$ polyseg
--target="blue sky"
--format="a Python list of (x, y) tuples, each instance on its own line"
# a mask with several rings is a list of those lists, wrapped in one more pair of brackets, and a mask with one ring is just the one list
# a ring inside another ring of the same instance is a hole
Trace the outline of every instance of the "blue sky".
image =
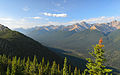
[(56, 25), (65, 24), (63, 25), (73, 24), (77, 22), (85, 21), (89, 23), (102, 22), (108, 22), (114, 20), (119, 20), (120, 18), (120, 0), (0, 0), (0, 23), (5, 25), (11, 28), (17, 28), (21, 27), (24, 28), (28, 28), (36, 26), (48, 25), (52, 24)]

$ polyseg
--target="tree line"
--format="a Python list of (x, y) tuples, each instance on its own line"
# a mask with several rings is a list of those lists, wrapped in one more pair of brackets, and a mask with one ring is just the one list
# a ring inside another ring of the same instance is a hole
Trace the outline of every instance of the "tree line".
[(70, 66), (67, 62), (67, 58), (65, 57), (63, 66), (61, 69), (60, 66), (61, 65), (57, 64), (54, 60), (52, 64), (48, 61), (47, 63), (45, 62), (44, 57), (42, 58), (41, 62), (37, 62), (39, 61), (37, 59), (35, 55), (34, 57), (35, 58), (31, 61), (29, 57), (21, 59), (20, 57), (15, 56), (11, 58), (8, 56), (4, 55), (0, 55), (0, 75), (112, 75), (112, 71), (111, 69), (107, 69), (105, 65), (104, 64), (105, 59), (104, 56), (104, 48), (103, 50), (104, 45), (102, 45), (102, 39), (100, 39), (99, 42), (99, 44), (96, 44), (93, 49), (94, 50), (92, 50), (88, 53), (93, 56), (93, 60), (92, 58), (87, 58), (86, 60), (88, 61), (86, 65), (87, 68), (83, 71), (82, 72), (79, 68), (75, 67), (73, 71), (71, 68), (71, 64)]

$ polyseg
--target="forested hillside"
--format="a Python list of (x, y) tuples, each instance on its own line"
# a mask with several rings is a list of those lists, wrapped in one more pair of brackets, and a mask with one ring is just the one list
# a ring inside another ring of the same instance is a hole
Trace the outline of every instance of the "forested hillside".
[(83, 70), (85, 71), (81, 71), (81, 69), (76, 67), (74, 67), (69, 64), (68, 65), (67, 58), (64, 59), (64, 63), (62, 67), (54, 61), (52, 62), (54, 63), (50, 63), (48, 60), (47, 64), (44, 59), (44, 56), (41, 61), (42, 62), (37, 62), (41, 60), (37, 60), (36, 56), (35, 55), (33, 61), (31, 61), (29, 57), (25, 58), (25, 56), (22, 60), (19, 56), (18, 59), (16, 56), (11, 58), (8, 56), (4, 55), (0, 55), (0, 74), (3, 75), (112, 75), (112, 69), (109, 69), (103, 64), (105, 59), (104, 56), (104, 51), (103, 49), (104, 45), (102, 45), (102, 40), (101, 40), (98, 42), (100, 43), (93, 47), (95, 48), (89, 53), (93, 56), (93, 59), (89, 58), (85, 59), (88, 61), (86, 65), (86, 69)]
[[(119, 29), (114, 31), (107, 34), (104, 33), (95, 29), (96, 30), (90, 29), (89, 29), (82, 31), (78, 32), (70, 31), (59, 31), (45, 32), (43, 33), (40, 31), (39, 30), (34, 32), (34, 31), (29, 34), (26, 34), (29, 36), (45, 45), (49, 47), (56, 48), (60, 49), (64, 51), (67, 51), (66, 54), (78, 57), (89, 57), (88, 52), (87, 54), (88, 49), (90, 49), (93, 44), (97, 44), (98, 43), (97, 40), (101, 37), (102, 37), (104, 41), (103, 43), (105, 46), (105, 48), (104, 48), (106, 51), (106, 56), (108, 60), (107, 59), (107, 64), (110, 65), (115, 68), (120, 69), (120, 64), (118, 63), (120, 63), (119, 59), (120, 57), (119, 52), (120, 54), (120, 38), (119, 40), (120, 35), (119, 31), (120, 31)], [(58, 50), (53, 50), (56, 51)]]
[(60, 57), (55, 53), (49, 50), (49, 49), (38, 42), (34, 40), (33, 39), (28, 37), (23, 34), (16, 31), (13, 31), (6, 27), (2, 25), (0, 25), (0, 54), (4, 54), (10, 56), (17, 56), (22, 58), (24, 57), (28, 57), (29, 55), (30, 59), (33, 59), (33, 57), (35, 54), (38, 60), (42, 59), (42, 57), (45, 57), (45, 60), (47, 60), (51, 61), (56, 60), (56, 62), (62, 63), (62, 58)]

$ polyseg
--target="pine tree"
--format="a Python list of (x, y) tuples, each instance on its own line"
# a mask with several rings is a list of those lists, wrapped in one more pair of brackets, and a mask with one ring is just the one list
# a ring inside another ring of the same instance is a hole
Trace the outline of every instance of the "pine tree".
[(38, 65), (37, 59), (36, 56), (34, 56), (33, 63), (33, 64), (36, 68)]
[(77, 67), (75, 67), (74, 74), (75, 75), (77, 75)]
[(62, 75), (60, 73), (60, 68), (59, 63), (57, 68), (59, 69), (57, 69), (58, 75)]
[(30, 61), (30, 65), (29, 70), (30, 75), (34, 75), (36, 70), (35, 66), (32, 61), (31, 63)]
[(46, 67), (45, 65), (44, 74), (45, 75), (49, 75), (50, 74), (50, 70), (49, 66), (50, 64), (48, 60)]
[(56, 75), (57, 73), (57, 66), (55, 61), (53, 61), (53, 64), (51, 70), (51, 75)]
[(43, 56), (42, 61), (42, 65), (44, 66), (45, 61)]
[(20, 66), (20, 58), (19, 56), (17, 63), (18, 66)]
[(10, 70), (8, 65), (6, 75), (10, 75)]
[(43, 74), (43, 70), (41, 62), (38, 66), (39, 75), (42, 75)]
[(71, 72), (71, 75), (73, 75), (73, 72)]
[(67, 62), (67, 58), (65, 56), (64, 62), (63, 73), (63, 75), (68, 75), (68, 69)]
[(104, 45), (102, 45), (102, 37), (99, 41), (99, 45), (98, 43), (95, 47), (94, 45), (94, 49), (91, 53), (90, 51), (90, 56), (91, 54), (94, 58), (95, 59), (87, 58), (87, 60), (88, 62), (86, 66), (88, 69), (86, 69), (87, 72), (91, 75), (91, 74), (94, 75), (102, 75), (106, 73), (108, 73), (112, 71), (111, 69), (106, 69), (104, 65), (103, 64), (105, 59), (104, 56), (104, 48), (103, 50)]
[(81, 75), (80, 70), (79, 68), (78, 73), (78, 75)]
[(71, 74), (71, 65), (69, 65), (69, 75)]
[(8, 65), (8, 67), (11, 63), (11, 60), (8, 56), (8, 63), (7, 61)]
[(13, 56), (12, 65), (11, 75), (15, 75), (16, 71), (16, 67), (17, 57), (15, 56), (14, 58)]
[(25, 56), (22, 61), (22, 65), (24, 68), (25, 64)]
[(25, 64), (25, 72), (28, 73), (29, 72), (30, 60), (28, 56), (26, 63)]

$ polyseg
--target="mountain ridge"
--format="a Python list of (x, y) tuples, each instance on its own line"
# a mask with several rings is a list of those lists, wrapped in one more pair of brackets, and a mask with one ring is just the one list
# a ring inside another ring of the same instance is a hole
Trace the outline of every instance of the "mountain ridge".
[(19, 28), (13, 29), (24, 33), (26, 33), (24, 32), (29, 33), (27, 31), (31, 30), (31, 32), (34, 31), (74, 31), (78, 32), (82, 31), (86, 29), (90, 29), (93, 25), (94, 26), (99, 30), (102, 32), (106, 33), (106, 34), (115, 30), (120, 29), (120, 21), (114, 20), (116, 21), (112, 21), (108, 23), (97, 23), (91, 24), (84, 21), (79, 23), (77, 23), (70, 25), (64, 26), (66, 25), (58, 25), (60, 26), (56, 25), (42, 26), (35, 27), (27, 29)]

